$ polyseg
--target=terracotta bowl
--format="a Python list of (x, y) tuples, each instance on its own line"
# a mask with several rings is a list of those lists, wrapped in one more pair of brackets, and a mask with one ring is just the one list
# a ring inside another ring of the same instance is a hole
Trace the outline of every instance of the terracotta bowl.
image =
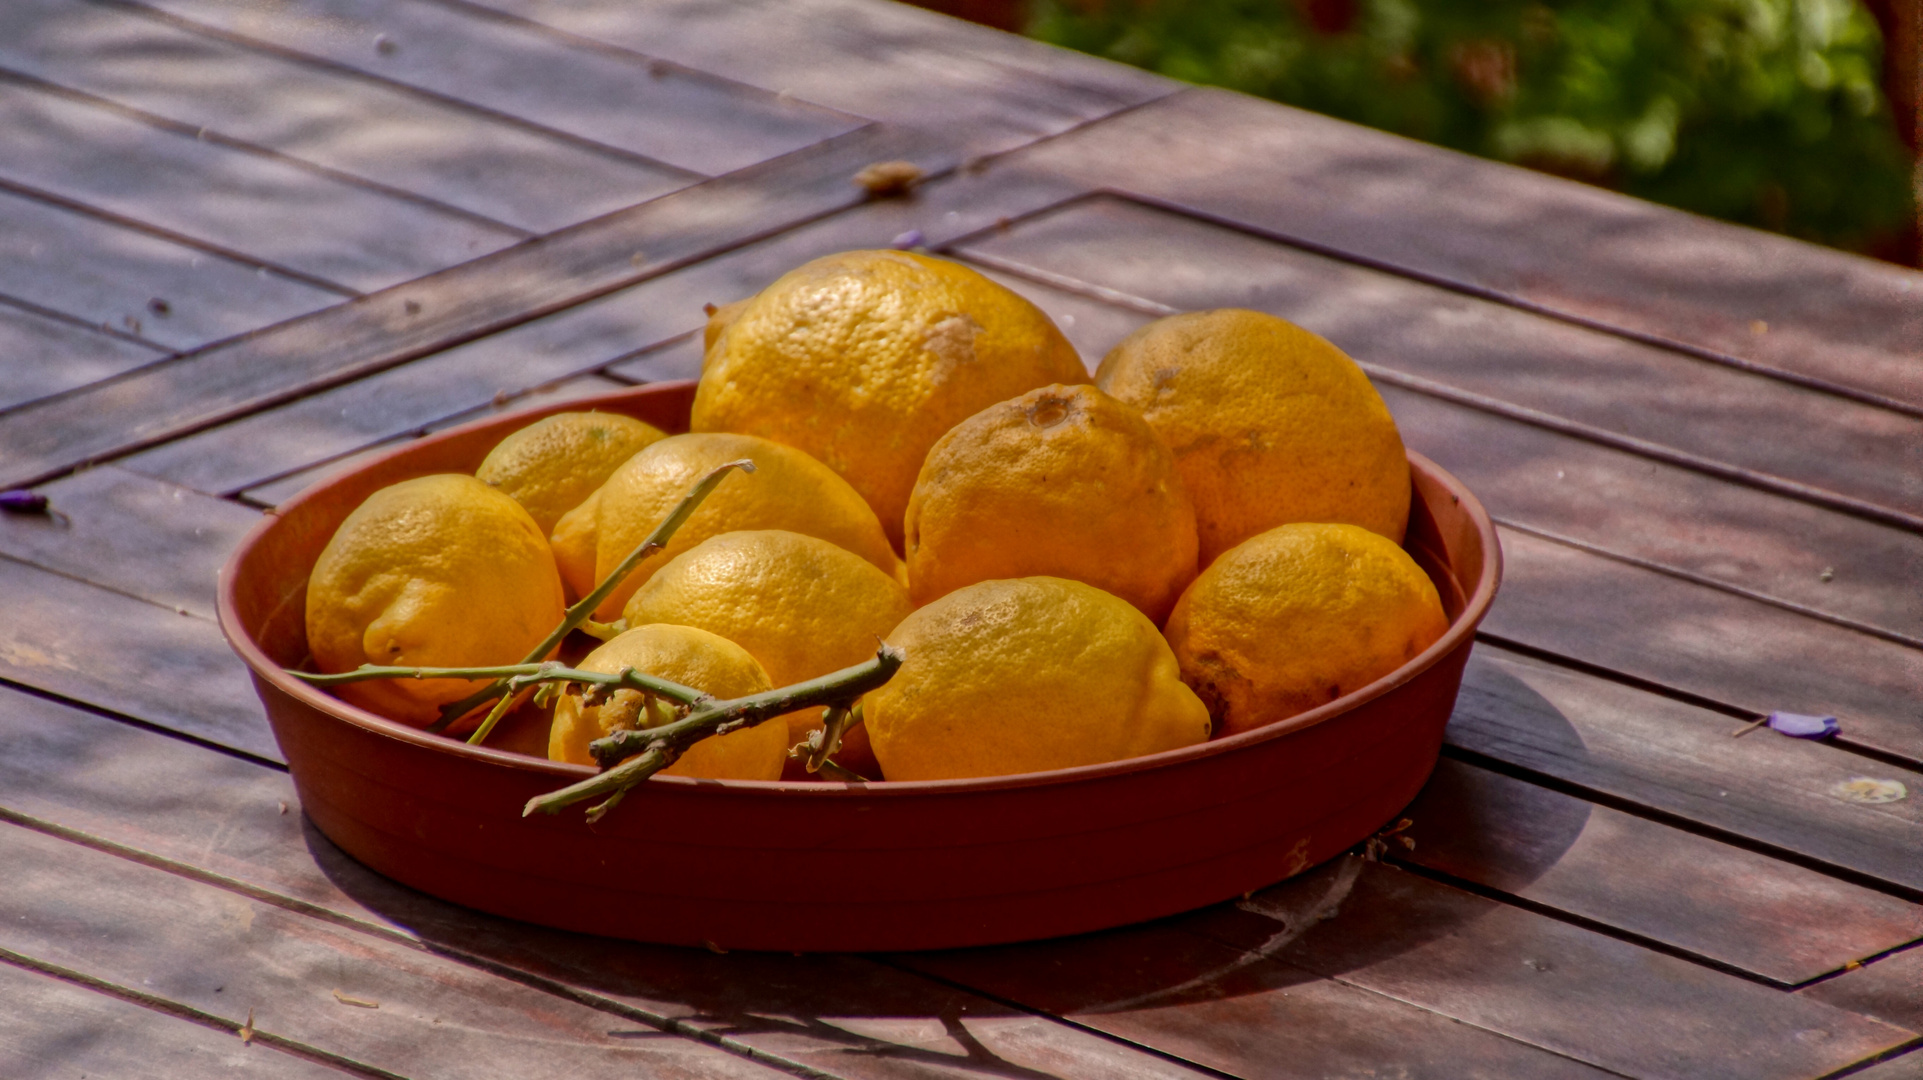
[(1501, 554), (1490, 518), (1460, 482), (1412, 452), (1415, 496), (1406, 546), (1437, 584), (1453, 625), (1439, 642), (1391, 675), (1325, 706), (1255, 732), (1175, 751), (1098, 766), (978, 780), (862, 784), (704, 781), (659, 776), (593, 829), (578, 811), (523, 820), (524, 801), (588, 775), (592, 770), (450, 740), (383, 719), (302, 684), (280, 670), (305, 660), (304, 597), (309, 570), (341, 520), (371, 492), (403, 479), (436, 472), (471, 472), (499, 438), (549, 412), (590, 408), (630, 414), (671, 431), (685, 430), (693, 384), (655, 385), (476, 422), (407, 444), (349, 474), (317, 484), (270, 515), (242, 543), (221, 573), (220, 624), (250, 669), (308, 816), (335, 844), (378, 872), (452, 902), (543, 925), (656, 942), (773, 950), (902, 950), (998, 943), (1095, 930), (1193, 909), (1270, 884), (1338, 854), (1377, 831), (1413, 798), (1433, 768), (1474, 634), (1497, 589)]

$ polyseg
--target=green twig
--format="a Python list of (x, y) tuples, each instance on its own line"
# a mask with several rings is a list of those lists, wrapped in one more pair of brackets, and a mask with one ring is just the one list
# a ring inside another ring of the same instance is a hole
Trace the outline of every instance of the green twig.
[[(731, 471), (737, 469), (750, 473), (755, 471), (755, 464), (747, 458), (719, 465), (703, 477), (642, 543), (629, 553), (597, 587), (566, 611), (560, 624), (524, 658), (523, 664), (544, 660), (573, 630), (582, 625), (644, 559), (665, 548), (674, 534)], [(427, 727), (431, 731), (440, 731), (481, 704), (506, 693), (506, 679), (498, 679), (487, 687), (442, 708), (440, 719)]]
[(557, 681), (579, 682), (618, 689), (627, 688), (660, 696), (684, 705), (697, 705), (713, 699), (703, 691), (628, 668), (616, 673), (593, 672), (572, 668), (555, 661), (539, 663), (463, 668), (390, 667), (367, 665), (345, 673), (321, 674), (289, 670), (288, 674), (312, 685), (325, 687), (374, 679), (416, 678), (500, 679), (504, 687), (511, 683), (516, 690), (528, 685)]
[(883, 643), (870, 661), (818, 678), (742, 698), (697, 704), (689, 716), (658, 727), (616, 733), (590, 743), (590, 751), (605, 771), (576, 784), (532, 799), (524, 806), (524, 817), (536, 812), (555, 813), (569, 805), (606, 795), (610, 798), (590, 812), (594, 821), (607, 812), (627, 791), (674, 762), (695, 743), (710, 736), (753, 726), (802, 708), (824, 705), (845, 713), (859, 696), (889, 681), (904, 659), (902, 651)]

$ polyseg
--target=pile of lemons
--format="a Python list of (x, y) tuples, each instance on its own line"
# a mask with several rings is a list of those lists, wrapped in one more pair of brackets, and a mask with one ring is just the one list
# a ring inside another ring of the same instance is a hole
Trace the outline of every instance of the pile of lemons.
[[(311, 574), (305, 618), (316, 667), (334, 673), (362, 665), (473, 666), (517, 663), (714, 467), (747, 457), (756, 473), (730, 477), (595, 612), (621, 630), (576, 664), (610, 674), (629, 666), (727, 699), (815, 677), (864, 661), (884, 639), (907, 655), (895, 678), (868, 695), (836, 761), (873, 779), (924, 780), (1011, 774), (1102, 763), (1245, 732), (1329, 702), (1393, 671), (1439, 639), (1448, 623), (1434, 585), (1400, 545), (1411, 505), (1410, 471), (1393, 418), (1361, 369), (1328, 341), (1276, 317), (1242, 309), (1183, 314), (1151, 322), (1114, 347), (1091, 377), (1064, 335), (1029, 301), (961, 264), (904, 251), (854, 251), (804, 264), (750, 299), (712, 311), (690, 433), (671, 436), (630, 417), (589, 411), (552, 415), (505, 438), (473, 475), (422, 476), (376, 492), (339, 527)], [(818, 710), (704, 740), (669, 773), (754, 780), (797, 775), (787, 751), (821, 724)], [(637, 692), (595, 700), (562, 693), (548, 722), (548, 756), (584, 764), (593, 738), (660, 722)], [(423, 726), (476, 685), (459, 680), (382, 680), (342, 685), (342, 697), (392, 719)]]

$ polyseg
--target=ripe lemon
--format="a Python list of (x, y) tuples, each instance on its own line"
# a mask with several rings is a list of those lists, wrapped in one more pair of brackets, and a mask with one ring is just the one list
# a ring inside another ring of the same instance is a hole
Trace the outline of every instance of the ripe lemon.
[[(717, 635), (688, 626), (649, 625), (633, 628), (600, 645), (576, 666), (584, 670), (612, 674), (626, 667), (704, 691), (720, 699), (736, 698), (772, 689), (766, 672), (743, 648)], [(789, 748), (784, 725), (777, 719), (695, 743), (664, 774), (715, 779), (778, 780)], [(643, 695), (634, 690), (616, 690), (604, 705), (585, 707), (578, 691), (563, 693), (556, 704), (547, 752), (550, 760), (595, 765), (588, 744), (618, 731), (656, 726), (642, 712)]]
[(872, 511), (846, 481), (800, 450), (753, 436), (711, 433), (671, 436), (642, 449), (613, 473), (595, 497), (595, 582), (600, 581), (654, 530), (702, 476), (729, 461), (753, 459), (757, 472), (726, 478), (680, 528), (665, 551), (647, 558), (599, 608), (597, 618), (615, 619), (636, 589), (670, 558), (710, 537), (737, 530), (784, 529), (821, 538), (855, 553), (894, 577), (901, 574), (899, 562)]
[[(561, 621), (564, 604), (560, 580), (544, 534), (520, 504), (472, 476), (443, 474), (403, 481), (373, 493), (341, 523), (312, 569), (306, 597), (305, 619), (309, 645), (320, 672), (346, 672), (364, 663), (404, 666), (481, 666), (519, 663)], [(337, 689), (342, 698), (395, 720), (422, 726), (438, 718), (438, 707), (466, 696), (478, 686), (467, 680), (400, 680), (353, 682)]]
[(888, 780), (926, 780), (1013, 774), (1101, 763), (1201, 743), (1211, 734), (1207, 709), (1180, 679), (1175, 657), (1150, 619), (1127, 602), (1083, 583), (1048, 576), (982, 582), (959, 589), (912, 613), (888, 638), (907, 658), (892, 680), (864, 697), (865, 722), (874, 752)]
[(592, 494), (620, 464), (637, 451), (667, 435), (645, 422), (622, 415), (590, 412), (566, 412), (550, 416), (511, 433), (493, 448), (477, 470), (476, 477), (515, 499), (527, 509), (544, 534), (551, 533), (560, 517)]
[(934, 442), (952, 426), (989, 405), (1041, 385), (1087, 381), (1087, 372), (1071, 346), (1046, 315), (1022, 297), (961, 264), (904, 251), (853, 251), (812, 261), (784, 275), (732, 316), (706, 356), (691, 419), (693, 431), (728, 431), (757, 435), (805, 450), (847, 480), (873, 508), (892, 542), (901, 543), (902, 519), (921, 461)]
[(1265, 532), (1229, 550), (1202, 572), (1180, 599), (1168, 622), (1167, 636), (1181, 664), (1183, 678), (1207, 703), (1225, 735), (1242, 732), (1315, 708), (1387, 675), (1437, 641), (1449, 624), (1434, 584), (1404, 550), (1376, 533), (1345, 524), (1291, 524)]
[(1118, 344), (1099, 365), (1095, 382), (1108, 393), (1140, 409), (1174, 453), (1197, 515), (1202, 566), (1250, 536), (1290, 522), (1338, 522), (1358, 525), (1400, 543), (1409, 517), (1410, 479), (1405, 452), (1392, 416), (1364, 373), (1344, 353), (1319, 336), (1274, 316), (1247, 310), (1225, 309), (1167, 317), (1142, 327)]
[(550, 545), (570, 602), (576, 601), (591, 591), (596, 583), (596, 565), (599, 495), (598, 488), (577, 505), (562, 515), (553, 526), (550, 537)]
[[(907, 592), (896, 579), (860, 557), (825, 540), (784, 530), (756, 530), (725, 533), (705, 540), (668, 561), (630, 597), (623, 612), (627, 624), (670, 623), (702, 628), (740, 645), (760, 663), (776, 686), (785, 686), (858, 664), (874, 656), (878, 640), (892, 630), (911, 610)], [(821, 727), (820, 707), (788, 714), (790, 746), (806, 738), (811, 730)]]
[(1138, 412), (1090, 386), (1050, 385), (989, 407), (955, 426), (937, 442), (924, 462), (905, 515), (906, 555), (911, 596), (919, 606), (975, 581), (1047, 575), (1079, 580), (1123, 598), (1159, 624), (1197, 571), (1196, 519), (1170, 451)]

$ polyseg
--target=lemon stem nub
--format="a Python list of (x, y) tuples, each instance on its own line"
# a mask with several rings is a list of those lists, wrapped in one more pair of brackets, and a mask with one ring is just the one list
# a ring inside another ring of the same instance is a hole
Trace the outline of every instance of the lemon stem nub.
[[(523, 659), (523, 665), (544, 660), (575, 629), (582, 627), (603, 601), (615, 591), (640, 562), (666, 546), (676, 532), (729, 473), (736, 468), (751, 474), (756, 469), (752, 460), (741, 459), (718, 466), (703, 477), (667, 516), (597, 587), (566, 611), (560, 624)], [(483, 703), (495, 699), (508, 691), (506, 679), (499, 680), (461, 700), (443, 707), (440, 718), (426, 729), (438, 732)]]
[[(842, 719), (831, 740), (823, 738), (819, 757), (824, 763), (853, 717), (854, 703), (861, 695), (886, 683), (900, 667), (906, 654), (884, 643), (869, 661), (824, 676), (737, 699), (717, 701), (709, 698), (695, 704), (688, 716), (658, 727), (618, 732), (590, 743), (590, 751), (605, 771), (571, 786), (531, 799), (524, 808), (524, 817), (539, 812), (553, 814), (568, 806), (605, 795), (610, 797), (588, 811), (591, 824), (613, 808), (627, 791), (673, 763), (692, 745), (721, 731), (755, 726), (799, 709), (824, 706)], [(828, 774), (839, 779), (844, 771), (838, 768)], [(564, 669), (570, 678), (583, 674)]]

